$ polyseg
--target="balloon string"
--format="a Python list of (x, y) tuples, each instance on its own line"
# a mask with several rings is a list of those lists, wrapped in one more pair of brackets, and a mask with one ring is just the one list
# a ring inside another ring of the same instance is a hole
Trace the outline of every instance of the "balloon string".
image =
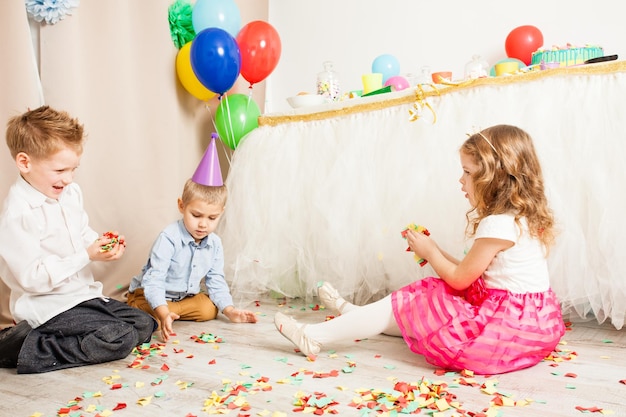
[(246, 117), (244, 118), (242, 118), (242, 123), (241, 130), (243, 133), (245, 126), (245, 124), (248, 120), (248, 115), (250, 103), (252, 99), (253, 89), (252, 91), (252, 86), (251, 84), (249, 91), (247, 103), (246, 108), (246, 113), (245, 111)]
[(233, 144), (233, 148), (235, 145), (235, 141), (233, 125), (231, 112), (228, 99), (225, 100), (226, 106), (226, 111), (228, 123), (229, 125), (227, 131), (228, 139), (228, 143)]
[[(222, 146), (224, 150), (224, 154), (227, 160), (229, 168), (231, 165), (231, 161), (229, 153), (227, 147), (224, 145), (223, 140), (217, 133), (218, 129), (216, 124), (215, 119), (212, 114), (212, 111), (207, 101), (205, 104), (205, 108), (208, 110), (210, 118), (214, 127), (214, 130), (220, 140), (221, 146)], [(219, 96), (218, 101), (221, 100), (221, 96)]]

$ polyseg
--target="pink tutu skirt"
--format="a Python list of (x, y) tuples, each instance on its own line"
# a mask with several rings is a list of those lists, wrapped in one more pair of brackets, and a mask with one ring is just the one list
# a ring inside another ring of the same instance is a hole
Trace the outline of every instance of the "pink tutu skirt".
[(428, 277), (404, 287), (392, 293), (392, 306), (394, 315), (405, 341), (413, 352), (423, 355), (430, 364), (449, 370), (470, 370), (478, 374), (499, 374), (533, 366), (551, 353), (565, 332), (559, 301), (551, 290), (539, 293), (514, 294), (504, 290), (485, 288), (483, 280), (479, 279), (465, 291), (454, 290), (440, 278)]

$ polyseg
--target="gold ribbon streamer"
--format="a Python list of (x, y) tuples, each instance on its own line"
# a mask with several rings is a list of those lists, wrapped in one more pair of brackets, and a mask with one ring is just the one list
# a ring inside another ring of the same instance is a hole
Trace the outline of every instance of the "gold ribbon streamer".
[(626, 60), (604, 63), (565, 67), (543, 70), (535, 70), (525, 73), (508, 76), (480, 78), (457, 83), (451, 82), (446, 82), (443, 88), (436, 88), (431, 91), (416, 91), (415, 94), (365, 103), (358, 103), (359, 98), (346, 101), (350, 104), (343, 107), (302, 114), (266, 115), (261, 115), (258, 120), (259, 126), (275, 126), (288, 123), (316, 121), (352, 115), (358, 113), (381, 110), (386, 108), (410, 104), (427, 107), (435, 114), (431, 106), (427, 103), (426, 98), (434, 96), (440, 96), (465, 90), (471, 88), (477, 88), (485, 86), (506, 85), (522, 82), (529, 82), (548, 77), (567, 76), (581, 76), (604, 75), (619, 72), (626, 72)]

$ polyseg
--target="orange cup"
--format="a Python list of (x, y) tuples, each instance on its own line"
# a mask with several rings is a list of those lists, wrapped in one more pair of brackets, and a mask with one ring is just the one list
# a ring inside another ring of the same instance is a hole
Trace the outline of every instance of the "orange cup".
[(435, 84), (439, 84), (443, 81), (451, 82), (452, 78), (452, 72), (448, 71), (442, 71), (440, 72), (436, 72), (432, 73), (432, 79)]

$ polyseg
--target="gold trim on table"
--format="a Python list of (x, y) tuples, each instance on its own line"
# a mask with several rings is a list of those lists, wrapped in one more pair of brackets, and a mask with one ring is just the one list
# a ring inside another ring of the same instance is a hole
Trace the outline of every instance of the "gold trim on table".
[(259, 126), (274, 126), (287, 123), (316, 121), (383, 109), (417, 102), (423, 105), (428, 97), (443, 95), (479, 86), (506, 85), (514, 83), (533, 81), (546, 77), (565, 75), (569, 76), (590, 75), (604, 75), (610, 73), (626, 71), (626, 61), (617, 61), (608, 63), (583, 65), (542, 70), (535, 70), (524, 73), (508, 76), (480, 78), (466, 81), (445, 83), (441, 88), (435, 85), (421, 85), (415, 88), (415, 94), (388, 99), (361, 103), (356, 102), (359, 98), (347, 100), (348, 105), (341, 108), (335, 108), (304, 114), (266, 115), (261, 115), (258, 120)]

